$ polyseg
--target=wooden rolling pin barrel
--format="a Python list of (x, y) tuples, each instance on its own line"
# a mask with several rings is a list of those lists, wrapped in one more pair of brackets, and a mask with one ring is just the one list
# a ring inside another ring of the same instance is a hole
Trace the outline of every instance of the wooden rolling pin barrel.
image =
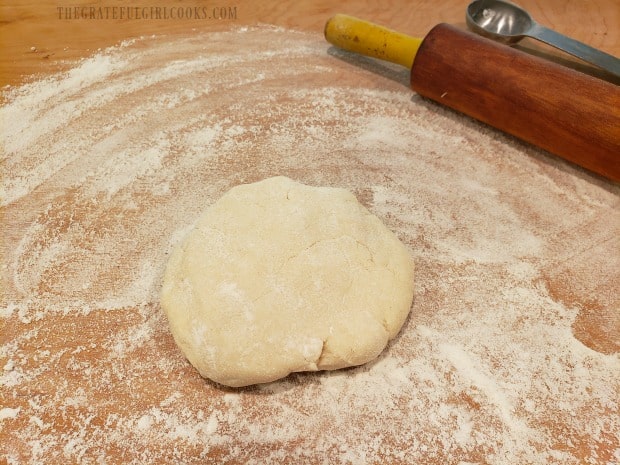
[(411, 88), (419, 94), (479, 120), (616, 182), (620, 181), (620, 86), (445, 24), (436, 25), (424, 39), (415, 38), (345, 15), (335, 15), (325, 25), (325, 37), (330, 43), (347, 50), (397, 63), (411, 68)]

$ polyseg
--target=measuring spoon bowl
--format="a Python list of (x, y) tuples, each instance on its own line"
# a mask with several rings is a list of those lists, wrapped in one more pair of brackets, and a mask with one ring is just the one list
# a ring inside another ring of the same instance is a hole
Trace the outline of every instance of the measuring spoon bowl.
[(507, 43), (515, 43), (524, 38), (535, 23), (531, 17), (527, 12), (516, 5), (501, 1), (490, 0), (492, 1), (477, 0), (470, 4), (467, 9), (466, 19), (468, 27), (481, 35)]
[(617, 76), (620, 76), (620, 59), (556, 32), (537, 23), (532, 19), (528, 12), (516, 5), (503, 0), (476, 0), (467, 7), (466, 14), (466, 23), (471, 30), (483, 36), (508, 44), (515, 43), (525, 37), (531, 37), (559, 49), (576, 57), (606, 70)]

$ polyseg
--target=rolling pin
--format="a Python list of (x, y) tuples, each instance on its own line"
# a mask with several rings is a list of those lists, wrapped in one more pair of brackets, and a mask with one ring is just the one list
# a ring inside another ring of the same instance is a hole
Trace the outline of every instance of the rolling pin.
[(350, 16), (338, 14), (325, 23), (325, 37), (330, 43), (346, 50), (396, 63), (411, 69), (410, 80), (412, 89), (419, 94), (472, 117), (616, 182), (620, 181), (620, 86), (594, 77), (445, 24), (436, 25), (424, 39), (415, 38)]

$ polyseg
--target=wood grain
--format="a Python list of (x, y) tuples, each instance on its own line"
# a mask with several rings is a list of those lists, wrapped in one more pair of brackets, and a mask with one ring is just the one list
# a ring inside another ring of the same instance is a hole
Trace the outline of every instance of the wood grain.
[(443, 24), (434, 28), (423, 41), (412, 68), (411, 85), (416, 92), (553, 153), (614, 181), (620, 181), (620, 86), (585, 74), (517, 50), (513, 50), (477, 35)]
[[(334, 50), (321, 39), (324, 21), (335, 12), (350, 13), (414, 35), (424, 35), (440, 21), (463, 26), (464, 2), (440, 2), (237, 2), (237, 19), (218, 21), (59, 20), (55, 2), (2, 4), (1, 84), (33, 83), (11, 118), (3, 119), (2, 186), (13, 199), (1, 207), (0, 362), (0, 463), (246, 463), (250, 461), (310, 463), (553, 463), (612, 463), (619, 451), (619, 379), (620, 187), (415, 95), (408, 87), (408, 72)], [(160, 281), (169, 251), (204, 208), (232, 186), (281, 173), (309, 184), (346, 187), (395, 231), (415, 254), (417, 267), (415, 307), (401, 334), (376, 363), (344, 372), (294, 375), (278, 383), (232, 392), (201, 379), (176, 348), (158, 303)], [(620, 52), (619, 10), (617, 0), (581, 2), (521, 1), (540, 22), (616, 55)], [(76, 61), (122, 40), (157, 34), (96, 56), (91, 76), (81, 66), (78, 83), (62, 76), (41, 87), (36, 78), (75, 67)], [(229, 29), (261, 22), (300, 29), (305, 33), (269, 28)], [(556, 56), (551, 50), (526, 41), (522, 48)], [(182, 2), (163, 0), (158, 6), (176, 6)]]
[[(464, 25), (464, 12), (467, 2), (456, 0), (437, 2), (405, 2), (401, 0), (391, 0), (380, 3), (356, 0), (343, 5), (329, 0), (307, 1), (260, 2), (224, 0), (216, 3), (218, 8), (235, 8), (235, 17), (230, 19), (195, 20), (155, 19), (134, 20), (120, 19), (93, 20), (87, 19), (66, 19), (57, 9), (69, 6), (90, 6), (92, 2), (80, 1), (67, 3), (45, 0), (40, 2), (3, 2), (0, 8), (2, 23), (0, 27), (0, 86), (25, 82), (31, 75), (49, 74), (68, 67), (70, 62), (89, 55), (98, 49), (114, 45), (123, 40), (154, 34), (181, 34), (193, 31), (207, 31), (247, 24), (268, 23), (320, 33), (327, 18), (336, 13), (346, 13), (376, 22), (414, 36), (423, 36), (435, 25), (441, 22)], [(620, 6), (616, 0), (598, 0), (582, 2), (523, 0), (519, 4), (529, 10), (534, 18), (546, 25), (616, 56), (620, 55)], [(161, 8), (196, 4), (186, 1), (163, 0), (150, 4)], [(553, 49), (525, 40), (524, 47), (543, 53), (557, 55)], [(125, 2), (110, 0), (99, 5), (110, 8), (126, 6)]]

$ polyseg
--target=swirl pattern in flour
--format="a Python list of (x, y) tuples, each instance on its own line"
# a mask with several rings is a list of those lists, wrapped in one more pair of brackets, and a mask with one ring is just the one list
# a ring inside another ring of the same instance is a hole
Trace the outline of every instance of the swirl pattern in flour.
[[(412, 94), (407, 88), (407, 72), (339, 54), (314, 35), (265, 27), (180, 37), (148, 38), (106, 50), (77, 64), (72, 71), (5, 91), (3, 108), (2, 195), (2, 303), (0, 451), (10, 462), (191, 462), (199, 459), (233, 463), (299, 462), (362, 463), (611, 463), (620, 454), (618, 409), (620, 361), (613, 337), (595, 352), (574, 338), (570, 327), (584, 303), (612, 315), (617, 301), (619, 216), (619, 189)], [(341, 186), (351, 190), (413, 250), (419, 270), (413, 314), (392, 346), (373, 364), (341, 372), (294, 375), (280, 382), (244, 390), (224, 391), (201, 379), (177, 352), (157, 302), (161, 278), (170, 247), (181, 239), (203, 209), (233, 185), (282, 174), (308, 184)], [(579, 278), (580, 296), (562, 299), (573, 279)]]

